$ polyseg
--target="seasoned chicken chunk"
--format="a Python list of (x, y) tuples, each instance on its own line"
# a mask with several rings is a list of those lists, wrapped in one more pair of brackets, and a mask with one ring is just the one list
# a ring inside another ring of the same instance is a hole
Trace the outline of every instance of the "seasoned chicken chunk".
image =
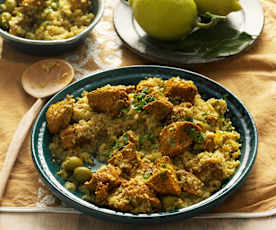
[(170, 78), (166, 83), (165, 94), (170, 98), (172, 98), (178, 100), (182, 102), (193, 102), (196, 94), (197, 94), (198, 91), (197, 88), (192, 81), (187, 81), (183, 80), (178, 77), (176, 78)]
[(92, 175), (92, 177), (90, 181), (85, 183), (85, 186), (91, 191), (95, 193), (96, 198), (95, 202), (98, 204), (102, 204), (106, 199), (108, 196), (111, 189), (115, 188), (121, 184), (121, 179), (120, 179), (118, 170), (112, 165), (108, 164), (109, 165), (102, 166), (96, 173)]
[(210, 191), (214, 191), (220, 187), (221, 185), (222, 180), (227, 177), (227, 173), (225, 170), (224, 162), (224, 158), (222, 154), (218, 151), (217, 151), (213, 153), (205, 152), (201, 153), (197, 156), (199, 161), (197, 167), (193, 168), (193, 173), (205, 184), (210, 188)]
[(97, 89), (87, 94), (88, 100), (88, 102), (92, 109), (97, 112), (101, 112), (111, 114), (112, 116), (116, 116), (120, 113), (121, 109), (128, 107), (130, 105), (129, 98), (127, 92), (120, 87), (118, 87), (107, 85), (107, 86), (100, 88)]
[(160, 209), (161, 205), (160, 201), (155, 195), (153, 191), (145, 184), (135, 178), (132, 178), (128, 181), (124, 181), (121, 186), (116, 189), (115, 192), (108, 197), (108, 205), (114, 209), (127, 212), (128, 211), (135, 213), (147, 213), (152, 212), (156, 209)]
[(146, 182), (146, 184), (152, 188), (158, 193), (164, 195), (179, 195), (181, 191), (180, 187), (179, 187), (177, 179), (175, 170), (171, 161), (169, 157), (165, 156), (156, 161), (156, 165), (157, 169), (153, 171), (155, 172), (153, 174)]
[(69, 96), (67, 96), (66, 99), (55, 104), (52, 104), (48, 109), (46, 113), (47, 126), (50, 132), (52, 133), (56, 133), (67, 126), (70, 122), (72, 116), (73, 110), (73, 104), (74, 100)]
[(176, 122), (172, 123), (164, 128), (163, 129), (160, 134), (160, 151), (165, 155), (173, 156), (181, 153), (187, 149), (193, 142), (195, 139), (200, 137), (200, 127), (194, 123), (185, 121), (182, 122), (178, 121), (180, 122)]
[(173, 104), (166, 100), (157, 100), (153, 101), (144, 106), (144, 110), (154, 115), (156, 119), (161, 120), (165, 119), (171, 112), (173, 108)]
[(137, 161), (138, 163), (136, 152), (136, 148), (135, 144), (130, 142), (130, 143), (126, 145), (123, 149), (115, 153), (107, 162), (121, 169), (122, 171), (123, 172), (127, 172), (128, 174), (131, 170), (135, 170), (135, 167), (139, 166), (137, 165)]
[(198, 178), (193, 174), (183, 169), (184, 170), (179, 170), (177, 171), (177, 175), (179, 182), (180, 185), (183, 191), (185, 191), (194, 195), (201, 196), (202, 192), (202, 188), (204, 185), (204, 183)]

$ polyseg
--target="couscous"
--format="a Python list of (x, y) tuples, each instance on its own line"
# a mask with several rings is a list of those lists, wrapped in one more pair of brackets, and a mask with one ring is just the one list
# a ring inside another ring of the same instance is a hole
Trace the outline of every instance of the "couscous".
[[(168, 80), (163, 80), (159, 78), (148, 78), (139, 82), (136, 86), (108, 85), (89, 92), (83, 92), (81, 97), (75, 99), (69, 95), (63, 100), (50, 106), (46, 114), (48, 129), (53, 135), (50, 147), (54, 162), (60, 166), (59, 175), (66, 181), (65, 187), (73, 191), (77, 190), (83, 193), (83, 199), (101, 206), (125, 212), (140, 213), (148, 213), (175, 210), (189, 206), (209, 197), (212, 193), (220, 189), (225, 180), (231, 177), (239, 165), (240, 147), (240, 135), (232, 125), (230, 119), (225, 117), (227, 110), (226, 100), (213, 98), (206, 100), (202, 98), (193, 82), (183, 80), (178, 77), (173, 77)], [(105, 163), (102, 167), (92, 172), (91, 167), (95, 159)]]
[(1, 28), (16, 36), (34, 40), (55, 40), (66, 39), (75, 36), (87, 27), (92, 21), (94, 17), (93, 13), (91, 13), (91, 0), (5, 0), (4, 3), (0, 4), (0, 24)]

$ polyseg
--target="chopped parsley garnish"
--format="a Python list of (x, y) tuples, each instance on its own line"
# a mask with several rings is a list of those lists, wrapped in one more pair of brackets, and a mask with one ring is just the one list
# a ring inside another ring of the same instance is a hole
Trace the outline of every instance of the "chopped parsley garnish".
[(144, 88), (141, 92), (134, 94), (133, 99), (134, 97), (133, 106), (134, 110), (138, 111), (139, 112), (143, 111), (144, 106), (151, 102), (155, 100), (155, 97), (148, 95), (149, 91), (149, 89), (148, 88)]
[(186, 121), (193, 122), (193, 118), (187, 117), (182, 117), (182, 120)]
[(149, 171), (147, 172), (143, 175), (143, 176), (145, 180), (149, 179), (149, 177), (153, 174), (151, 173), (153, 172)]
[(147, 87), (143, 88), (144, 89), (140, 92), (147, 94), (149, 93), (149, 89), (150, 88)]
[(118, 149), (119, 150), (124, 147), (124, 146), (128, 144), (128, 135), (126, 132), (123, 136), (123, 140), (122, 141), (120, 137), (118, 140), (117, 140), (112, 148), (112, 150)]
[(109, 152), (105, 154), (105, 157), (108, 159), (112, 157), (112, 152)]
[(145, 136), (141, 136), (143, 137), (139, 137), (139, 145), (142, 145), (143, 144), (145, 140)]
[(128, 113), (130, 109), (129, 106), (128, 108), (124, 108), (119, 111), (122, 113), (123, 117), (124, 120), (128, 120), (130, 117), (130, 115)]
[(193, 140), (194, 141), (197, 143), (201, 143), (204, 142), (204, 134), (201, 132), (196, 131), (194, 128), (190, 128), (192, 129), (189, 129), (188, 128), (187, 133)]
[(128, 134), (126, 132), (123, 136), (125, 146), (128, 142)]
[(146, 134), (145, 137), (146, 139), (153, 143), (155, 138), (152, 134), (151, 132), (150, 132)]
[(139, 139), (139, 145), (140, 147), (146, 142), (144, 141), (149, 141), (152, 145), (155, 141), (155, 136), (150, 132), (146, 133), (144, 136), (140, 136)]
[(130, 107), (121, 109), (121, 112), (125, 114), (129, 112), (129, 108)]

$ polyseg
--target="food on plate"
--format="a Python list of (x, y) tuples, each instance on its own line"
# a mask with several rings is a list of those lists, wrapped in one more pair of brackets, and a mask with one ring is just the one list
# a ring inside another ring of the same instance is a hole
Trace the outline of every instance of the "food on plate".
[(241, 10), (242, 8), (238, 0), (219, 0), (221, 1), (213, 0), (194, 0), (198, 8), (199, 12), (203, 13), (208, 12), (219, 15), (225, 16), (232, 12)]
[[(213, 98), (205, 99), (200, 95), (196, 86), (192, 81), (187, 81), (175, 76), (166, 81), (159, 78), (148, 78), (139, 82), (136, 86), (108, 85), (89, 92), (83, 91), (80, 97), (74, 98), (68, 94), (62, 101), (50, 105), (46, 114), (47, 125), (52, 137), (50, 149), (54, 162), (61, 167), (58, 173), (65, 181), (65, 188), (83, 193), (83, 199), (98, 205), (119, 211), (135, 213), (149, 213), (179, 209), (195, 204), (207, 198), (222, 187), (225, 181), (231, 177), (240, 163), (240, 135), (232, 125), (231, 120), (226, 116), (227, 110), (226, 100)], [(102, 166), (93, 172), (92, 168), (95, 160), (103, 162)]]
[(0, 24), (1, 28), (16, 36), (36, 40), (55, 40), (66, 39), (75, 36), (86, 28), (92, 21), (94, 17), (93, 13), (90, 12), (91, 6), (91, 0), (5, 0), (0, 6), (1, 11), (0, 18)]

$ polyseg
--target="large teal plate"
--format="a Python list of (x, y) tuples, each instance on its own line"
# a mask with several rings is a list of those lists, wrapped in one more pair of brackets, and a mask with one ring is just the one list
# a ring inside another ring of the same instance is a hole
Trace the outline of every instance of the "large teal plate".
[[(131, 66), (110, 70), (92, 75), (73, 83), (50, 99), (41, 111), (36, 120), (33, 129), (31, 139), (31, 147), (33, 160), (35, 165), (43, 180), (47, 184), (54, 194), (70, 206), (84, 213), (108, 220), (112, 220), (122, 222), (146, 224), (166, 222), (198, 215), (218, 205), (236, 189), (247, 176), (256, 158), (258, 141), (257, 130), (251, 115), (241, 101), (232, 93), (221, 85), (210, 79), (199, 74), (185, 70), (175, 68), (156, 66)], [(52, 161), (49, 145), (51, 140), (51, 134), (47, 131), (45, 113), (50, 105), (63, 99), (68, 94), (75, 97), (80, 96), (83, 90), (90, 91), (107, 84), (115, 85), (120, 84), (136, 84), (141, 80), (147, 77), (159, 77), (167, 79), (173, 76), (179, 76), (184, 79), (194, 81), (198, 88), (201, 95), (206, 99), (212, 97), (219, 98), (223, 98), (227, 95), (227, 100), (229, 111), (227, 114), (231, 119), (237, 131), (241, 134), (242, 142), (241, 150), (242, 154), (240, 158), (241, 164), (231, 179), (225, 183), (221, 189), (208, 198), (196, 204), (176, 211), (136, 215), (129, 213), (124, 213), (100, 207), (81, 199), (81, 194), (77, 192), (70, 192), (64, 186), (64, 181), (56, 174), (59, 169)]]

